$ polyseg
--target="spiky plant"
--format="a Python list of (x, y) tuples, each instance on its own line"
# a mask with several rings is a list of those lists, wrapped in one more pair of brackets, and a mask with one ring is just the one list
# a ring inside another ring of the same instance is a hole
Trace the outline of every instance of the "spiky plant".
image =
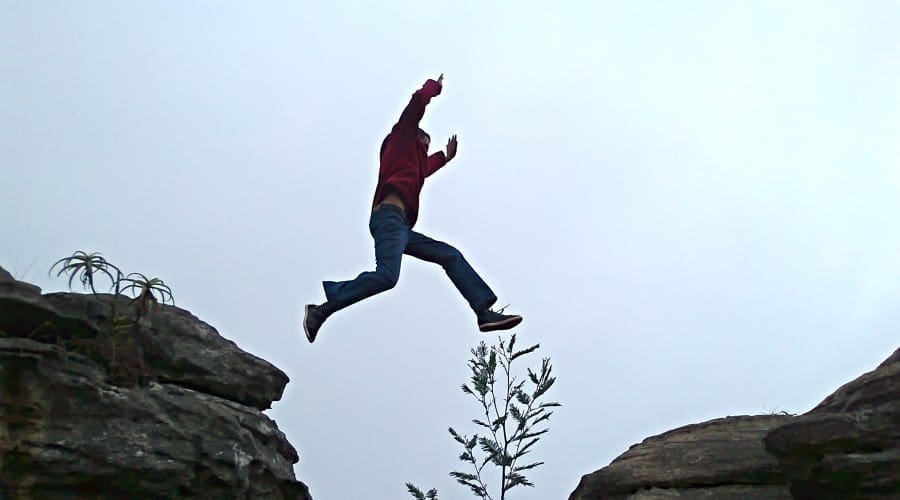
[(158, 278), (150, 278), (140, 273), (131, 273), (126, 277), (121, 280), (125, 285), (121, 292), (135, 291), (135, 300), (138, 304), (139, 315), (143, 315), (147, 313), (152, 305), (159, 301), (165, 303), (168, 301), (174, 304), (174, 299), (170, 287), (165, 284), (164, 281)]
[[(540, 373), (535, 373), (529, 367), (527, 380), (519, 380), (512, 373), (512, 362), (539, 349), (539, 343), (517, 352), (514, 348), (516, 338), (513, 333), (508, 344), (501, 338), (497, 346), (488, 347), (483, 341), (471, 351), (473, 358), (468, 362), (471, 373), (471, 385), (462, 384), (462, 391), (477, 400), (484, 414), (484, 420), (474, 418), (473, 423), (485, 430), (483, 435), (474, 434), (471, 438), (460, 434), (451, 427), (448, 432), (464, 449), (459, 459), (472, 466), (473, 472), (454, 471), (450, 474), (461, 484), (470, 488), (474, 495), (485, 500), (493, 500), (483, 474), (485, 466), (490, 463), (500, 468), (499, 499), (505, 500), (507, 492), (517, 486), (534, 486), (525, 476), (524, 472), (539, 466), (544, 462), (533, 462), (521, 466), (521, 460), (550, 428), (538, 428), (539, 424), (546, 423), (553, 413), (550, 408), (561, 406), (558, 402), (538, 402), (555, 383), (549, 358), (543, 358)], [(484, 458), (477, 458), (476, 446), (480, 448)], [(499, 381), (497, 375), (498, 365), (503, 372)]]
[(83, 285), (96, 295), (95, 278), (98, 273), (110, 278), (114, 295), (113, 300), (109, 301), (110, 313), (99, 335), (94, 338), (84, 339), (65, 339), (64, 344), (68, 347), (75, 349), (90, 357), (102, 360), (108, 368), (108, 379), (114, 383), (133, 385), (145, 379), (148, 374), (143, 358), (146, 342), (137, 323), (129, 319), (127, 312), (120, 314), (119, 293), (134, 292), (135, 296), (128, 306), (137, 305), (137, 316), (138, 320), (148, 312), (152, 305), (158, 301), (174, 303), (171, 289), (160, 278), (149, 278), (139, 273), (134, 273), (124, 276), (120, 269), (105, 260), (100, 253), (87, 253), (79, 251), (71, 256), (57, 261), (50, 269), (51, 275), (56, 266), (62, 266), (57, 275), (69, 274), (69, 287), (77, 275)]
[[(57, 266), (61, 266), (57, 274), (58, 277), (64, 274), (69, 274), (69, 280), (68, 285), (71, 290), (73, 280), (77, 276), (84, 287), (90, 289), (92, 293), (97, 294), (94, 279), (97, 274), (104, 275), (110, 279), (111, 283), (116, 286), (121, 276), (121, 272), (117, 267), (110, 263), (98, 252), (93, 252), (89, 254), (83, 251), (77, 251), (71, 256), (60, 259), (51, 266), (49, 273), (51, 276), (53, 271)], [(116, 277), (109, 271), (113, 269), (116, 273)]]

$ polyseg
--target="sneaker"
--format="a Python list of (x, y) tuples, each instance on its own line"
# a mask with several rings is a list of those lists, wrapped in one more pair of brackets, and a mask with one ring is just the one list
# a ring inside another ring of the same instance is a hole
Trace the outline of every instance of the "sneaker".
[(321, 306), (319, 306), (312, 304), (305, 305), (305, 313), (303, 321), (303, 327), (307, 338), (310, 343), (315, 341), (318, 331), (327, 317), (327, 315)]
[(496, 311), (489, 309), (478, 314), (478, 323), (480, 332), (486, 332), (498, 330), (505, 330), (510, 329), (518, 325), (523, 320), (522, 316), (518, 315), (503, 314), (505, 307)]

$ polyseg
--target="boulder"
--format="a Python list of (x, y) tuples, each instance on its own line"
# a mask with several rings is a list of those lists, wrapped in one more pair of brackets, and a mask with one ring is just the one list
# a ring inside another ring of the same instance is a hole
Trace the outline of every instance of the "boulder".
[(11, 275), (0, 267), (0, 334), (9, 337), (31, 338), (48, 342), (57, 342), (63, 338), (87, 338), (95, 336), (99, 329), (97, 325), (83, 317), (62, 312), (55, 307), (42, 295), (39, 287), (13, 279)]
[(159, 382), (176, 384), (261, 409), (270, 408), (272, 403), (280, 399), (289, 378), (285, 373), (264, 360), (242, 350), (235, 343), (224, 338), (212, 327), (187, 311), (174, 306), (157, 304), (138, 320), (128, 297), (103, 294), (51, 293), (42, 295), (40, 288), (14, 279), (0, 267), (0, 336), (26, 338), (57, 344), (73, 339), (96, 339), (101, 331), (107, 331), (113, 311), (112, 304), (116, 299), (117, 315), (124, 315), (139, 327), (128, 334), (138, 345), (143, 368)]
[(875, 369), (844, 385), (807, 413), (773, 428), (765, 437), (765, 448), (780, 460), (790, 482), (790, 490), (796, 498), (833, 499), (856, 498), (900, 498), (900, 349), (897, 349), (888, 359)]
[[(222, 337), (216, 329), (185, 310), (174, 306), (157, 304), (139, 321), (139, 331), (135, 332), (145, 346), (144, 363), (155, 379), (161, 382), (176, 384), (261, 409), (271, 408), (271, 403), (280, 399), (289, 380), (286, 374), (266, 361), (242, 350), (233, 342)], [(43, 296), (55, 309), (71, 316), (81, 318), (94, 324), (107, 324), (111, 315), (112, 295), (94, 295), (65, 293), (51, 293)], [(124, 314), (131, 300), (119, 296), (118, 310)], [(137, 321), (132, 311), (129, 316), (132, 321)]]
[(125, 387), (108, 384), (104, 368), (87, 358), (53, 345), (20, 338), (0, 338), (0, 498), (61, 498), (86, 497), (102, 499), (133, 498), (260, 498), (310, 500), (307, 487), (294, 478), (292, 467), (299, 457), (275, 423), (255, 408), (184, 387), (152, 381), (144, 387)]
[(770, 499), (791, 498), (777, 459), (766, 453), (762, 440), (768, 430), (791, 419), (790, 415), (760, 415), (727, 417), (682, 427), (647, 439), (633, 446), (602, 469), (584, 476), (575, 490), (570, 496), (570, 500), (618, 499), (711, 498)]
[(293, 466), (300, 457), (273, 421), (261, 412), (280, 398), (289, 379), (283, 372), (262, 359), (245, 352), (210, 326), (181, 308), (157, 304), (142, 309), (125, 296), (63, 293), (42, 294), (38, 287), (16, 280), (0, 267), (0, 498), (261, 498), (311, 500), (307, 487), (294, 477)]

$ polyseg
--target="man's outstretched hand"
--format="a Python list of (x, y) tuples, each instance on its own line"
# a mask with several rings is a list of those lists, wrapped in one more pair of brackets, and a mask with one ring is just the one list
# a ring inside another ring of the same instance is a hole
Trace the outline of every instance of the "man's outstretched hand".
[(454, 133), (448, 141), (446, 148), (446, 161), (449, 161), (455, 157), (457, 153), (457, 137)]
[[(456, 156), (457, 152), (458, 143), (457, 142), (457, 137), (454, 133), (449, 139), (446, 148), (446, 161), (450, 161)], [(444, 77), (442, 72), (436, 81), (438, 84), (442, 86)]]

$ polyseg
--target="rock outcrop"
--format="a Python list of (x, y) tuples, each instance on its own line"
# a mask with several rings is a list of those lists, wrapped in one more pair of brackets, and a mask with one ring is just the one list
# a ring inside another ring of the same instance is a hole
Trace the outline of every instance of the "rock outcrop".
[(791, 493), (798, 498), (833, 499), (860, 498), (900, 498), (900, 348), (880, 366), (841, 387), (809, 412), (771, 430), (765, 438), (766, 449), (779, 459), (788, 476)]
[(139, 317), (121, 298), (115, 309), (129, 327), (125, 334), (110, 335), (114, 297), (79, 294), (42, 294), (36, 286), (14, 280), (0, 267), (0, 498), (53, 498), (77, 496), (96, 498), (235, 498), (310, 499), (307, 487), (295, 478), (292, 467), (300, 457), (274, 422), (261, 412), (280, 398), (288, 379), (285, 374), (267, 362), (245, 352), (186, 311), (170, 306), (158, 305)]
[(634, 446), (603, 469), (584, 476), (576, 489), (570, 496), (570, 500), (618, 499), (711, 498), (775, 499), (791, 498), (777, 460), (765, 452), (762, 439), (769, 429), (792, 418), (782, 415), (728, 417), (686, 426), (649, 438)]
[(876, 369), (843, 386), (808, 413), (800, 416), (776, 415), (729, 417), (683, 427), (648, 439), (630, 449), (606, 467), (583, 477), (569, 500), (696, 498), (751, 499), (797, 498), (806, 500), (851, 499), (900, 499), (900, 353), (899, 349)]
[[(141, 321), (141, 334), (146, 343), (144, 361), (160, 382), (176, 384), (263, 410), (270, 408), (273, 401), (279, 400), (288, 381), (287, 375), (265, 361), (240, 349), (231, 341), (224, 338), (212, 327), (183, 309), (162, 305)], [(94, 326), (110, 321), (112, 295), (101, 295), (98, 299), (84, 294), (52, 293), (41, 297), (63, 316), (87, 319)]]
[(6, 332), (7, 336), (26, 336), (45, 339), (58, 338), (53, 332), (64, 332), (67, 338), (88, 338), (96, 336), (99, 330), (98, 326), (85, 318), (62, 313), (53, 306), (41, 293), (41, 289), (31, 284), (13, 279), (11, 275), (0, 267), (0, 332)]

